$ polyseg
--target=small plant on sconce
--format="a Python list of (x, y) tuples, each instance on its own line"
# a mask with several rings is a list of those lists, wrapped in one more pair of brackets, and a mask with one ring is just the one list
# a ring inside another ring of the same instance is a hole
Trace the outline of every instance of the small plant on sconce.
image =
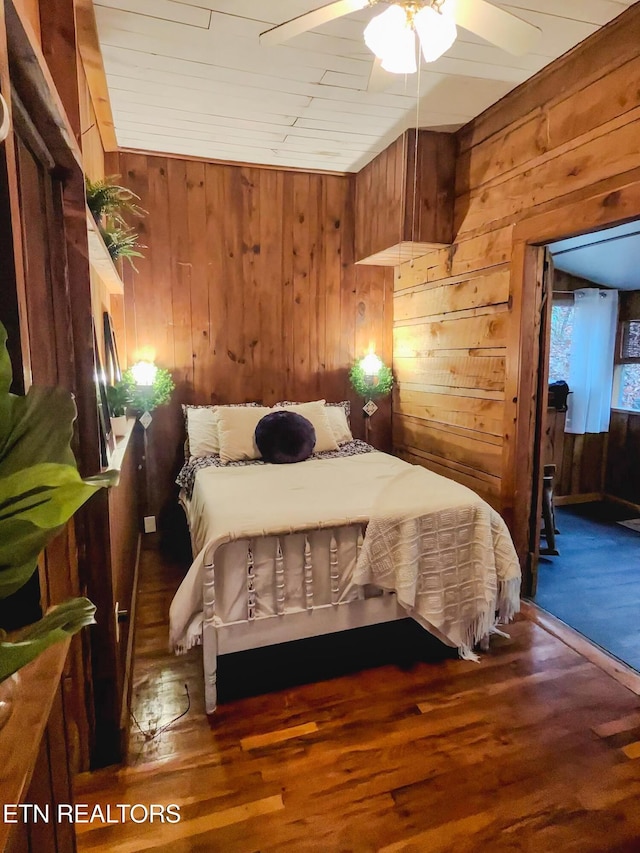
[(152, 420), (149, 412), (168, 401), (175, 387), (173, 380), (169, 371), (158, 367), (151, 361), (139, 361), (123, 373), (122, 383), (128, 395), (129, 405), (140, 416), (140, 422), (146, 430)]
[(350, 370), (349, 377), (351, 385), (358, 395), (365, 399), (363, 410), (365, 414), (365, 435), (368, 440), (369, 434), (369, 419), (377, 411), (378, 407), (372, 398), (385, 396), (390, 393), (393, 386), (393, 373), (374, 352), (369, 354), (355, 363)]

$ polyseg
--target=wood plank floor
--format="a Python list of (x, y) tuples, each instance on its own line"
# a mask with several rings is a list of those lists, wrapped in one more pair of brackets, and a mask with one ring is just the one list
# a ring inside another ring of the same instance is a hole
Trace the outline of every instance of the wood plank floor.
[(183, 569), (146, 551), (141, 568), (134, 687), (134, 711), (140, 726), (159, 728), (186, 708), (186, 683), (192, 704), (189, 713), (154, 739), (146, 741), (133, 727), (128, 765), (81, 776), (76, 787), (76, 801), (83, 804), (179, 804), (180, 823), (94, 823), (78, 825), (79, 851), (119, 853), (209, 851), (227, 853), (410, 851), (417, 853), (481, 851), (581, 851), (640, 851), (640, 698), (539, 625), (523, 617), (509, 628), (510, 639), (493, 637), (491, 651), (476, 665), (446, 655), (399, 666), (391, 662), (318, 682), (280, 688), (277, 692), (227, 700), (209, 722), (204, 713), (199, 650), (177, 659), (166, 651), (167, 609)]

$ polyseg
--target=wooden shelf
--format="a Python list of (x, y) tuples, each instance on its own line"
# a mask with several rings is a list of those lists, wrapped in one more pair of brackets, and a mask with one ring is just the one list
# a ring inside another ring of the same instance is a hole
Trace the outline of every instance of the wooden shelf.
[(119, 273), (107, 249), (98, 227), (91, 213), (87, 207), (86, 213), (88, 233), (89, 258), (91, 266), (103, 282), (111, 294), (124, 294), (124, 286)]
[[(13, 713), (0, 733), (0, 753), (3, 757), (3, 766), (0, 772), (0, 786), (2, 801), (6, 804), (18, 804), (25, 801), (41, 742), (62, 674), (70, 640), (66, 639), (49, 648), (19, 671), (19, 683), (14, 702)], [(12, 825), (0, 820), (0, 850), (5, 851)]]
[(137, 418), (128, 416), (125, 435), (115, 439), (115, 446), (108, 453), (108, 465), (106, 470), (110, 471), (114, 470), (119, 472), (121, 470), (125, 454), (133, 433)]

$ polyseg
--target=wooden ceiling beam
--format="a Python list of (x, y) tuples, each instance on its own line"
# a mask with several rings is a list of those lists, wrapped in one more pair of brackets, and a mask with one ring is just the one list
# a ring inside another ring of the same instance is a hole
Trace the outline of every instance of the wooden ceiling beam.
[(102, 54), (98, 38), (96, 21), (93, 0), (76, 0), (76, 33), (78, 48), (85, 72), (91, 98), (95, 112), (103, 148), (107, 152), (118, 151), (118, 146)]

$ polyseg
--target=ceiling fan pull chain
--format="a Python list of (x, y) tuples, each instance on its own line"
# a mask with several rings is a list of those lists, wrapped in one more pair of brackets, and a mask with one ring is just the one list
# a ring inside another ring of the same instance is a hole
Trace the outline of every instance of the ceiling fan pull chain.
[(416, 111), (414, 151), (413, 197), (412, 202), (411, 248), (410, 263), (411, 268), (413, 268), (414, 262), (415, 232), (416, 209), (417, 197), (417, 175), (418, 153), (419, 131), (419, 117), (420, 95), (421, 71), (421, 62), (418, 62), (416, 101)]

